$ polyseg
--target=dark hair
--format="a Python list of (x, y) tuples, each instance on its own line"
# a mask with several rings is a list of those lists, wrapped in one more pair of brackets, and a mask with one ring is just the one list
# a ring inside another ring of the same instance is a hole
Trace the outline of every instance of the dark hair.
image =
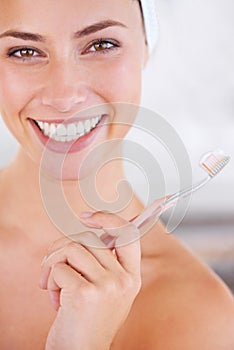
[(143, 11), (142, 7), (141, 0), (133, 0), (138, 2), (141, 14), (142, 21), (142, 25), (145, 36), (145, 41), (147, 45), (147, 40), (145, 28), (144, 18)]

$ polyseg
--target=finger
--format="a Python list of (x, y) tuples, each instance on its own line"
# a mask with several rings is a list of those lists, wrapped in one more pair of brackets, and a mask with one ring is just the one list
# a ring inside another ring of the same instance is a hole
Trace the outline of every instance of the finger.
[[(40, 287), (47, 290), (48, 277), (52, 267), (59, 262), (63, 262), (67, 263), (72, 267), (78, 272), (82, 274), (87, 280), (96, 284), (96, 285), (101, 281), (103, 276), (109, 271), (114, 272), (112, 273), (117, 274), (122, 271), (122, 267), (119, 263), (116, 254), (115, 255), (108, 249), (98, 249), (87, 247), (85, 247), (70, 240), (69, 243), (65, 241), (65, 246), (58, 249), (50, 254), (44, 262), (42, 272)], [(80, 246), (79, 252), (77, 246)], [(84, 256), (80, 253), (85, 253), (85, 256)], [(55, 244), (56, 248), (59, 246)]]
[(121, 217), (115, 214), (101, 211), (100, 211), (92, 213), (92, 212), (81, 213), (80, 218), (85, 224), (90, 226), (91, 227), (99, 227), (107, 229), (108, 228), (118, 228), (122, 226), (124, 226), (129, 222), (127, 221)]
[(72, 241), (84, 244), (84, 245), (97, 247), (102, 248), (106, 248), (102, 241), (101, 241), (96, 233), (97, 232), (93, 232), (86, 230), (88, 231), (81, 232), (64, 237), (61, 238), (53, 242), (50, 246), (47, 251), (47, 255), (49, 255), (56, 250), (59, 249)]
[(127, 271), (132, 274), (136, 275), (140, 275), (141, 259), (141, 252), (140, 239), (138, 239), (130, 243), (128, 243), (124, 245), (118, 243), (118, 238), (115, 245), (115, 252), (118, 260), (122, 267)]
[(89, 284), (82, 276), (82, 275), (77, 272), (68, 265), (60, 262), (55, 265), (51, 271), (48, 281), (48, 290), (51, 302), (53, 306), (57, 311), (60, 306), (63, 306), (63, 297), (66, 296), (72, 302), (73, 298), (73, 294), (82, 287)]
[[(95, 232), (89, 231), (85, 231), (75, 234), (69, 235), (69, 237), (59, 239), (53, 242), (53, 243), (49, 248), (45, 257), (42, 262), (42, 266), (44, 261), (50, 254), (68, 244), (72, 241), (78, 243), (79, 243), (89, 248), (93, 247), (94, 248), (99, 248), (104, 249), (108, 248), (108, 246), (102, 236), (100, 238)], [(90, 227), (90, 225), (86, 224), (86, 226)], [(103, 229), (102, 232), (100, 233), (103, 233)]]
[(57, 263), (65, 263), (69, 264), (72, 268), (83, 275), (88, 281), (92, 282), (96, 282), (99, 277), (103, 274), (105, 270), (103, 266), (99, 262), (94, 255), (89, 252), (83, 245), (70, 241), (70, 243), (66, 244), (62, 247), (53, 252), (49, 255), (44, 263), (43, 267), (43, 271), (42, 276), (43, 274), (44, 283), (46, 283), (45, 279), (48, 274), (48, 270), (53, 268)]
[(47, 255), (45, 256), (44, 257), (41, 264), (42, 268), (42, 273), (41, 275), (39, 284), (40, 288), (45, 289), (47, 289), (47, 283), (49, 275), (51, 271), (51, 267), (46, 265), (45, 263), (47, 260), (50, 254), (51, 254), (57, 250), (58, 250), (64, 247), (65, 245), (70, 243), (70, 241), (67, 237), (63, 237), (53, 242), (50, 246), (47, 251)]
[(51, 268), (49, 266), (45, 266), (42, 271), (40, 279), (39, 285), (41, 289), (47, 289), (47, 284), (48, 280), (51, 270)]
[(114, 214), (101, 212), (98, 212), (91, 215), (84, 219), (86, 221), (89, 223), (96, 223), (102, 225), (103, 229), (105, 232), (117, 237), (115, 244), (115, 250), (117, 258), (123, 268), (128, 271), (135, 274), (139, 274), (140, 268), (141, 252), (139, 239), (140, 235), (139, 230), (132, 224), (128, 222), (122, 218)]
[[(117, 258), (113, 259), (113, 255), (111, 251), (108, 249), (108, 245), (104, 244), (104, 242), (92, 232), (84, 232), (70, 236), (71, 239), (66, 238), (60, 239), (59, 240), (54, 242), (54, 244), (50, 247), (49, 254), (53, 254), (58, 250), (71, 243), (72, 242), (78, 243), (83, 245), (97, 260), (105, 269), (110, 269), (114, 268), (114, 264), (116, 259)], [(48, 255), (44, 261), (45, 262), (49, 255)]]
[(81, 216), (84, 222), (87, 226), (94, 227), (95, 225), (99, 225), (105, 232), (111, 234), (109, 235), (119, 237), (120, 233), (125, 234), (131, 231), (128, 226), (131, 225), (128, 221), (117, 215), (112, 213), (103, 212), (99, 211), (100, 212), (90, 213), (85, 213), (85, 217)]
[(48, 269), (48, 274), (44, 280), (44, 288), (42, 289), (47, 289), (48, 291), (49, 298), (52, 305), (57, 312), (60, 306), (60, 294), (61, 288), (55, 282), (53, 279), (52, 274), (52, 268)]
[(57, 312), (60, 306), (60, 288), (57, 290), (48, 290), (48, 293), (50, 301), (53, 307)]
[(47, 251), (47, 256), (45, 257), (45, 261), (46, 259), (50, 254), (59, 249), (65, 246), (65, 245), (70, 243), (71, 241), (72, 240), (67, 237), (64, 237), (60, 238), (54, 241), (49, 247)]
[(118, 244), (121, 245), (127, 244), (139, 238), (139, 232), (136, 228), (134, 224), (127, 221), (121, 217), (115, 214), (103, 212), (98, 212), (94, 213), (90, 213), (87, 217), (84, 217), (84, 220), (88, 226), (101, 224), (104, 232), (106, 233), (100, 237), (105, 243), (109, 244), (109, 247), (113, 247), (113, 245), (116, 245), (116, 241), (114, 237), (118, 238)]

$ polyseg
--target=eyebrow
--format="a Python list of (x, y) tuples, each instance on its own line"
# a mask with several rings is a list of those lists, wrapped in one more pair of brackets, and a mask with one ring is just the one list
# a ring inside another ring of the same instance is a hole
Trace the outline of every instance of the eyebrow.
[(45, 38), (39, 34), (33, 33), (24, 32), (12, 30), (8, 30), (0, 35), (0, 38), (9, 37), (18, 38), (23, 40), (27, 40), (43, 42), (45, 41)]
[(112, 20), (104, 20), (99, 22), (98, 22), (91, 25), (81, 30), (76, 32), (74, 35), (75, 38), (80, 38), (94, 33), (101, 30), (105, 29), (109, 27), (117, 26), (125, 28), (127, 28), (127, 26), (122, 23), (118, 21)]
[[(110, 27), (117, 26), (125, 28), (127, 28), (127, 26), (122, 23), (118, 21), (112, 20), (105, 20), (93, 24), (85, 28), (74, 33), (74, 37), (75, 39), (83, 37), (94, 33), (107, 28)], [(9, 37), (18, 38), (18, 39), (34, 41), (39, 42), (45, 42), (46, 38), (40, 34), (34, 33), (25, 32), (13, 30), (9, 30), (0, 34), (0, 38)]]

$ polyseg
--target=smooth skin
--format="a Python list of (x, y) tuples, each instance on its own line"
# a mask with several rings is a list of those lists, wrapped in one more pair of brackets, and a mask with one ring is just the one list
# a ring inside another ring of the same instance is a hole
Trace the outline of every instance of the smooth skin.
[[(222, 281), (171, 235), (166, 235), (162, 224), (158, 221), (146, 235), (132, 243), (115, 249), (97, 238), (99, 244), (107, 247), (97, 249), (86, 245), (83, 236), (75, 243), (64, 236), (51, 222), (42, 203), (39, 182), (39, 169), (43, 148), (31, 131), (28, 118), (43, 119), (69, 118), (76, 113), (100, 103), (122, 102), (139, 104), (141, 92), (141, 75), (148, 58), (147, 49), (138, 2), (129, 0), (59, 0), (0, 0), (0, 112), (6, 124), (20, 145), (17, 155), (10, 165), (0, 172), (0, 258), (1, 274), (0, 297), (0, 349), (5, 350), (97, 350), (156, 350), (234, 350), (234, 309), (233, 296)], [(129, 205), (117, 215), (104, 212), (97, 212), (85, 217), (81, 213), (92, 210), (83, 199), (75, 181), (71, 181), (73, 161), (78, 167), (89, 150), (86, 149), (77, 155), (68, 155), (63, 187), (68, 202), (87, 228), (102, 227), (107, 230), (126, 225), (131, 235), (139, 233), (129, 221), (143, 210), (143, 205), (135, 194)], [(110, 163), (97, 177), (97, 188), (107, 201), (116, 199), (115, 184), (124, 177), (121, 160)], [(92, 145), (116, 137), (124, 136), (127, 129), (110, 125)], [(108, 26), (75, 38), (73, 34), (102, 21), (114, 21), (122, 24)], [(37, 34), (30, 38), (12, 36), (12, 31)], [(105, 39), (100, 48), (94, 43)], [(48, 176), (48, 182), (53, 184), (56, 180)]]
[[(116, 244), (115, 253), (110, 249), (100, 249), (84, 246), (81, 241), (86, 242), (87, 233), (78, 237), (81, 243), (73, 242), (66, 238), (56, 242), (51, 248), (48, 256), (43, 263), (43, 269), (41, 281), (41, 287), (48, 290), (54, 307), (59, 312), (48, 336), (46, 349), (77, 349), (109, 349), (116, 333), (127, 317), (133, 302), (141, 287), (140, 262), (140, 245), (138, 240), (134, 243), (120, 247)], [(96, 213), (93, 220), (104, 228), (106, 222), (113, 227), (125, 225), (126, 221), (111, 214)], [(66, 330), (76, 328), (76, 332), (69, 337)], [(130, 230), (135, 230), (133, 225)], [(103, 242), (102, 247), (107, 247)], [(96, 238), (98, 244), (100, 239)], [(91, 227), (95, 227), (94, 223)]]

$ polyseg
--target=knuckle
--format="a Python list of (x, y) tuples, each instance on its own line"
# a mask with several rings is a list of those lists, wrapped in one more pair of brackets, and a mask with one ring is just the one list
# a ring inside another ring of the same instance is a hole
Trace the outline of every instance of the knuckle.
[(90, 231), (86, 231), (75, 235), (74, 236), (72, 239), (75, 244), (80, 244), (83, 246), (100, 246), (100, 240), (98, 236), (94, 232)]
[(84, 245), (83, 245), (79, 243), (74, 242), (70, 242), (67, 246), (65, 252), (65, 256), (68, 260), (73, 259), (71, 260), (78, 263), (79, 260), (87, 254), (87, 250)]
[(134, 284), (133, 282), (133, 278), (130, 275), (126, 274), (125, 274), (124, 278), (123, 276), (121, 282), (124, 288), (125, 289), (127, 290), (132, 288)]
[(71, 240), (76, 243), (82, 243), (84, 239), (96, 237), (96, 234), (94, 232), (90, 231), (84, 231), (79, 233), (78, 233), (71, 236)]
[(104, 291), (105, 295), (114, 295), (117, 290), (118, 290), (116, 281), (112, 278), (106, 278), (106, 281), (104, 283)]
[(98, 285), (98, 289), (103, 297), (104, 296), (105, 298), (109, 296), (113, 297), (117, 295), (119, 295), (121, 288), (119, 284), (118, 279), (114, 273), (110, 271), (103, 274), (101, 279), (100, 280)]
[(133, 294), (137, 294), (139, 291), (141, 287), (141, 277), (139, 276), (133, 276), (129, 274), (125, 273), (123, 273), (121, 277), (120, 275), (120, 282), (121, 288), (122, 288), (124, 292), (132, 292)]
[(47, 257), (44, 263), (43, 262), (43, 267), (47, 266), (48, 267), (52, 267), (56, 264), (60, 262), (64, 262), (71, 256), (75, 256), (76, 253), (77, 255), (77, 251), (78, 247), (75, 244), (75, 243), (69, 240), (69, 241), (66, 242), (66, 244), (56, 250), (52, 251)]
[(65, 249), (66, 252), (71, 254), (76, 253), (80, 246), (79, 244), (72, 241), (70, 241), (67, 245)]
[(81, 240), (81, 244), (84, 246), (89, 247), (91, 246), (98, 247), (100, 246), (100, 240), (95, 233), (94, 233), (90, 231), (86, 231), (84, 235)]
[(56, 279), (60, 274), (63, 269), (63, 264), (62, 262), (58, 262), (54, 264), (51, 269), (51, 273), (50, 276), (52, 276)]
[(47, 255), (49, 255), (54, 251), (60, 247), (61, 247), (67, 244), (70, 240), (66, 237), (61, 237), (63, 238), (60, 238), (56, 240), (52, 243), (51, 244), (47, 250)]

